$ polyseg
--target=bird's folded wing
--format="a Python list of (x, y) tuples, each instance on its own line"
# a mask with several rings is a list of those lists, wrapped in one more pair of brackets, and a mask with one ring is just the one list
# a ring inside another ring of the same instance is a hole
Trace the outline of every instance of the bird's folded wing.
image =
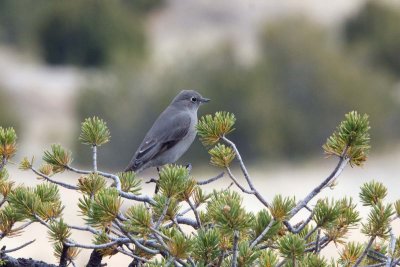
[(163, 119), (162, 117), (157, 120), (155, 124), (149, 132), (152, 134), (146, 136), (135, 155), (131, 161), (127, 169), (135, 170), (150, 160), (154, 159), (158, 155), (167, 150), (175, 145), (186, 136), (189, 130), (191, 122), (191, 119), (189, 115), (185, 113), (178, 113), (177, 115), (171, 118)]

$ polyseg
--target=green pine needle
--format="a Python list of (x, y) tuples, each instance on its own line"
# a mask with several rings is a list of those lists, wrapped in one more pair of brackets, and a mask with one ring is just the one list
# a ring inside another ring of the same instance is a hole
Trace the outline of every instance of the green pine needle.
[(318, 254), (315, 254), (307, 253), (303, 259), (302, 258), (301, 265), (299, 266), (316, 267), (328, 267), (328, 264), (326, 259), (322, 256)]
[(151, 215), (149, 211), (142, 202), (141, 204), (134, 205), (129, 208), (126, 212), (126, 214), (125, 214), (128, 219), (124, 224), (127, 231), (132, 233), (136, 233), (140, 236), (144, 238), (148, 235), (152, 233), (150, 229), (152, 225), (152, 220)]
[(304, 252), (305, 248), (305, 240), (300, 237), (297, 235), (290, 233), (289, 233), (278, 240), (277, 244), (281, 256), (286, 259), (290, 261), (296, 261), (303, 257)]
[(5, 236), (12, 237), (20, 234), (21, 231), (16, 231), (12, 229), (15, 224), (16, 223), (23, 220), (24, 216), (16, 211), (14, 208), (9, 205), (6, 206), (0, 210), (0, 231), (4, 237)]
[(295, 207), (295, 199), (293, 198), (286, 197), (284, 198), (280, 195), (276, 195), (273, 200), (271, 204), (270, 211), (275, 220), (280, 221), (286, 220), (290, 215), (290, 211)]
[(153, 205), (153, 211), (155, 219), (155, 221), (158, 221), (160, 217), (161, 217), (168, 202), (169, 200), (169, 203), (166, 214), (162, 222), (171, 220), (176, 217), (181, 207), (181, 205), (179, 205), (179, 201), (175, 198), (169, 198), (164, 195), (160, 195), (158, 194), (154, 196), (154, 200), (156, 203), (154, 207)]
[(313, 220), (316, 222), (317, 226), (322, 228), (323, 229), (329, 228), (336, 223), (336, 221), (339, 217), (341, 212), (340, 208), (339, 203), (332, 200), (330, 201), (327, 199), (322, 199), (317, 202), (317, 203), (314, 209), (314, 213)]
[(35, 186), (34, 193), (35, 194), (39, 197), (42, 202), (54, 202), (59, 200), (60, 199), (59, 190), (57, 186), (57, 185), (47, 182)]
[(339, 256), (338, 263), (342, 266), (346, 267), (350, 267), (354, 265), (357, 260), (361, 255), (363, 253), (364, 247), (360, 243), (354, 242), (348, 242), (344, 247), (340, 253), (339, 251)]
[(161, 194), (162, 194), (169, 198), (174, 197), (181, 196), (185, 188), (186, 183), (189, 178), (189, 172), (187, 168), (183, 166), (179, 165), (168, 165), (163, 167), (159, 174), (160, 177), (159, 182), (159, 186)]
[[(114, 188), (105, 188), (98, 192), (98, 194), (94, 196), (94, 198), (90, 206), (89, 210), (86, 209), (89, 207), (84, 207), (84, 210), (87, 214), (87, 218), (84, 219), (92, 226), (101, 228), (108, 227), (117, 217), (120, 211), (121, 206), (123, 201), (119, 195), (118, 191)], [(85, 202), (83, 203), (82, 202), (79, 204), (86, 204)]]
[(400, 217), (400, 200), (398, 200), (393, 204), (396, 212), (396, 216), (399, 217)]
[(7, 170), (8, 169), (2, 168), (4, 169), (0, 170), (0, 196), (1, 194), (3, 198), (6, 198), (13, 190), (15, 182), (10, 180), (9, 179), (9, 174)]
[(391, 217), (394, 213), (392, 206), (393, 205), (387, 204), (385, 207), (382, 203), (378, 202), (377, 204), (372, 206), (368, 218), (367, 222), (362, 224), (361, 232), (370, 237), (378, 237), (384, 239), (388, 237), (391, 219)]
[(30, 170), (32, 167), (34, 158), (33, 160), (33, 156), (31, 160), (30, 160), (26, 157), (24, 157), (20, 163), (19, 165), (19, 169), (22, 170)]
[(208, 201), (207, 211), (209, 215), (216, 223), (216, 227), (221, 230), (222, 233), (232, 237), (235, 230), (244, 233), (244, 234), (248, 232), (253, 224), (254, 219), (254, 215), (247, 212), (242, 205), (242, 197), (236, 192), (229, 190), (225, 191), (214, 191), (209, 202)]
[(334, 133), (327, 140), (323, 147), (324, 150), (327, 155), (336, 155), (342, 157), (350, 158), (350, 164), (358, 166), (362, 165), (366, 160), (370, 147), (370, 137), (369, 132), (370, 128), (369, 124), (368, 115), (360, 115), (355, 110), (345, 115), (345, 120), (341, 122)]
[(168, 249), (168, 250), (173, 257), (180, 259), (185, 259), (190, 256), (191, 251), (193, 246), (193, 241), (191, 237), (185, 235), (179, 231), (174, 228), (172, 228), (170, 238), (171, 239), (166, 242)]
[(100, 146), (110, 141), (110, 133), (108, 128), (106, 122), (101, 119), (97, 117), (93, 117), (91, 118), (87, 118), (81, 125), (81, 133), (79, 139), (83, 144), (94, 146)]
[(364, 206), (370, 206), (375, 205), (379, 202), (380, 202), (386, 197), (387, 193), (387, 189), (381, 182), (371, 181), (372, 182), (364, 183), (361, 188), (361, 192), (359, 194), (360, 199)]
[(78, 179), (78, 190), (90, 196), (94, 196), (95, 195), (101, 190), (105, 188), (106, 188), (106, 181), (104, 177), (96, 173), (92, 173), (87, 176), (82, 177)]
[(236, 155), (232, 148), (230, 146), (226, 146), (223, 144), (217, 144), (215, 147), (208, 151), (208, 152), (211, 156), (211, 158), (210, 163), (215, 166), (224, 168), (229, 167), (230, 164), (235, 157)]
[(117, 176), (120, 178), (121, 186), (122, 191), (127, 192), (138, 195), (141, 191), (142, 190), (141, 185), (142, 180), (137, 177), (135, 173), (136, 172), (120, 172), (122, 173), (117, 173)]
[(35, 194), (34, 189), (27, 187), (17, 187), (14, 191), (8, 195), (8, 201), (11, 206), (15, 212), (28, 219), (34, 219), (34, 215), (36, 215), (42, 203), (38, 195)]
[(8, 159), (15, 155), (17, 148), (17, 142), (16, 144), (17, 136), (15, 130), (12, 128), (6, 128), (0, 127), (0, 156), (3, 158)]
[(236, 120), (235, 116), (231, 113), (222, 111), (224, 112), (216, 112), (214, 116), (210, 115), (206, 115), (201, 117), (196, 127), (201, 140), (204, 146), (210, 146), (216, 144), (220, 138), (226, 135), (234, 130), (233, 126), (234, 126)]
[(51, 241), (55, 243), (58, 242), (65, 242), (71, 235), (72, 234), (70, 229), (69, 228), (66, 223), (65, 224), (62, 218), (58, 221), (55, 220), (49, 223), (49, 228), (48, 233)]
[(72, 161), (71, 152), (69, 151), (64, 150), (64, 148), (60, 147), (62, 146), (57, 144), (53, 144), (50, 151), (48, 150), (45, 151), (43, 156), (43, 160), (47, 163), (53, 166), (53, 172), (58, 173), (58, 172), (62, 172), (70, 165)]
[(278, 257), (274, 251), (270, 249), (266, 249), (261, 252), (259, 259), (259, 265), (257, 266), (269, 267), (273, 267), (277, 265), (279, 260)]
[(206, 230), (205, 229), (201, 229), (197, 232), (197, 236), (193, 239), (193, 249), (196, 253), (193, 254), (193, 258), (201, 265), (205, 266), (210, 265), (214, 266), (218, 261), (218, 257), (220, 254), (220, 247), (219, 249), (220, 237), (219, 232), (215, 228), (211, 228)]
[[(264, 230), (269, 224), (273, 218), (272, 217), (267, 210), (263, 209), (256, 214), (253, 228), (254, 230), (254, 234), (253, 239), (257, 238)], [(272, 225), (267, 233), (260, 242), (266, 241), (272, 238), (275, 238), (282, 226), (282, 222), (277, 221), (272, 224)]]

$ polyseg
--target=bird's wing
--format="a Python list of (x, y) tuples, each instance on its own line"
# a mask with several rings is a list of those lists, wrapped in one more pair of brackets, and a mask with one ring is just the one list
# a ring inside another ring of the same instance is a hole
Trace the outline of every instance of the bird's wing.
[(126, 170), (135, 170), (139, 168), (144, 164), (158, 155), (177, 144), (181, 140), (185, 137), (189, 130), (191, 122), (191, 117), (186, 113), (180, 112), (176, 112), (175, 116), (166, 118), (162, 113), (152, 127), (139, 147), (131, 161)]

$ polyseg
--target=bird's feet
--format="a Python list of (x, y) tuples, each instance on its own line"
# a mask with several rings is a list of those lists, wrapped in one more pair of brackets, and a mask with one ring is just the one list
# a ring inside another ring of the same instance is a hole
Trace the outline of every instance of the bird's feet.
[(185, 166), (186, 168), (187, 170), (188, 168), (189, 173), (190, 173), (192, 169), (192, 165), (193, 164), (189, 163)]

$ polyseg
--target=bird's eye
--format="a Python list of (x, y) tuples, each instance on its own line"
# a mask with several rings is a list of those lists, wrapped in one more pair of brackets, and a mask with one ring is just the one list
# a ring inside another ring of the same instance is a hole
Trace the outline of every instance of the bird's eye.
[(197, 98), (196, 97), (192, 97), (191, 100), (192, 102), (196, 102), (197, 100)]

